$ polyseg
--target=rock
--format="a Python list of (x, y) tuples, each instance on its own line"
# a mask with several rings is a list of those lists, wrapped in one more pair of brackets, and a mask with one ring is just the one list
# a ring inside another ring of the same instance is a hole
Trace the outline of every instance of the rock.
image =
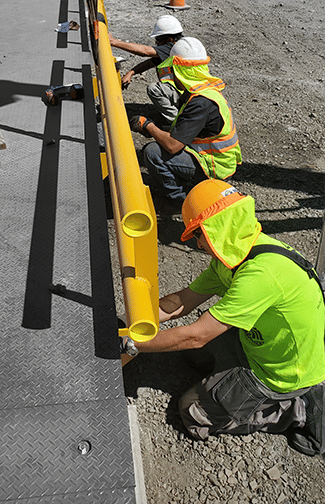
[(266, 472), (270, 479), (275, 480), (277, 480), (281, 478), (281, 474), (277, 466), (273, 466), (272, 468), (267, 470)]
[(255, 451), (255, 455), (258, 459), (261, 455), (263, 450), (261, 446), (258, 446)]
[(208, 476), (209, 481), (212, 483), (212, 484), (217, 486), (219, 484), (219, 480), (216, 474), (212, 473), (208, 474)]
[(250, 482), (249, 480), (249, 485), (251, 489), (253, 492), (257, 489), (258, 485), (256, 481), (257, 480), (251, 480)]
[(276, 502), (278, 503), (276, 504), (282, 504), (285, 500), (286, 502), (288, 498), (287, 497), (282, 491)]
[(218, 476), (219, 481), (222, 483), (224, 483), (227, 479), (227, 478), (223, 471), (219, 471)]
[(242, 459), (238, 462), (237, 466), (238, 470), (242, 471), (243, 470), (245, 469), (246, 465), (244, 460)]

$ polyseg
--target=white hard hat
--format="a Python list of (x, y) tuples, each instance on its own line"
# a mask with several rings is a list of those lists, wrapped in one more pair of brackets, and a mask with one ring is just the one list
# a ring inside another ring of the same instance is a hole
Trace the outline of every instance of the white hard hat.
[(170, 56), (179, 56), (184, 59), (195, 60), (207, 60), (207, 54), (205, 49), (202, 43), (198, 39), (191, 37), (183, 37), (174, 44), (170, 52)]
[(164, 15), (160, 17), (159, 17), (154, 27), (152, 32), (151, 37), (156, 37), (164, 35), (182, 33), (183, 29), (179, 21), (174, 17), (170, 15)]

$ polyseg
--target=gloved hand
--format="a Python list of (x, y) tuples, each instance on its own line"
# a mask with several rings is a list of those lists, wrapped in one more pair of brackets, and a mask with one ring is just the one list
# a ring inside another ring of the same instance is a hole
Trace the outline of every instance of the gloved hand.
[(146, 128), (148, 124), (153, 123), (153, 121), (152, 120), (140, 115), (135, 115), (137, 116), (133, 116), (130, 120), (130, 127), (132, 131), (142, 133), (145, 137), (149, 138), (151, 137), (150, 133), (147, 132)]
[(134, 341), (130, 338), (127, 336), (123, 336), (125, 337), (119, 337), (120, 351), (121, 354), (125, 354), (125, 353), (131, 356), (135, 356), (138, 355), (139, 351), (136, 347)]

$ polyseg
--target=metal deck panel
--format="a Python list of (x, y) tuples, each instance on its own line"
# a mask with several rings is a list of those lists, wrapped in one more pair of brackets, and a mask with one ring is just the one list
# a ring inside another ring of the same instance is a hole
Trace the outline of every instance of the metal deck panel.
[(72, 494), (65, 494), (67, 495), (60, 494), (55, 496), (47, 495), (40, 497), (7, 501), (11, 504), (88, 504), (134, 504), (134, 493), (132, 488), (117, 488), (109, 491), (99, 493), (93, 492), (80, 492)]
[[(81, 492), (103, 492), (107, 488), (127, 488), (134, 484), (131, 462), (129, 455), (129, 443), (127, 438), (120, 435), (121, 424), (123, 424), (126, 399), (111, 401), (92, 401), (35, 408), (10, 409), (1, 411), (0, 416), (2, 435), (2, 448), (0, 456), (1, 476), (0, 500), (9, 500)], [(81, 441), (89, 441), (90, 451), (84, 455), (77, 449)], [(114, 459), (114, 466), (108, 470), (108, 464)], [(10, 464), (6, 463), (10, 456)]]
[[(12, 0), (1, 5), (2, 54), (0, 58), (0, 127), (8, 147), (0, 152), (0, 191), (1, 207), (0, 276), (1, 280), (0, 341), (0, 426), (3, 442), (0, 458), (0, 502), (53, 504), (66, 503), (135, 504), (134, 479), (128, 418), (118, 347), (117, 326), (110, 266), (106, 216), (91, 78), (92, 61), (87, 34), (83, 0), (55, 0), (44, 5), (37, 0)], [(84, 84), (85, 100), (63, 101), (59, 107), (46, 107), (40, 98), (47, 86), (73, 83)], [(59, 21), (76, 20), (82, 27), (65, 35), (54, 32)], [(89, 438), (92, 448), (88, 455), (83, 456), (77, 451), (78, 441)], [(63, 284), (66, 290), (54, 293), (51, 284)], [(13, 11), (17, 28), (13, 29)]]
[[(0, 299), (5, 309), (1, 311), (0, 320), (3, 336), (0, 341), (0, 350), (4, 360), (0, 373), (7, 386), (0, 389), (0, 399), (3, 407), (16, 407), (83, 400), (123, 397), (124, 393), (116, 333), (114, 333), (115, 313), (112, 313), (109, 287), (109, 255), (104, 196), (99, 161), (99, 148), (90, 134), (86, 137), (85, 132), (93, 120), (93, 135), (97, 135), (94, 107), (91, 91), (91, 68), (89, 63), (79, 65), (78, 80), (88, 92), (86, 100), (63, 102), (61, 107), (46, 107), (40, 97), (49, 83), (53, 64), (65, 77), (65, 61), (61, 59), (48, 62), (49, 80), (46, 86), (35, 87), (40, 91), (39, 96), (18, 95), (16, 101), (0, 108), (2, 129), (6, 137), (7, 149), (1, 152), (0, 162), (1, 220), (2, 237), (0, 262), (2, 285)], [(51, 293), (48, 288), (52, 282), (65, 285), (67, 290), (64, 298)], [(57, 49), (61, 58), (70, 50)], [(110, 359), (105, 361), (94, 356), (99, 354)], [(55, 145), (47, 145), (54, 135)]]

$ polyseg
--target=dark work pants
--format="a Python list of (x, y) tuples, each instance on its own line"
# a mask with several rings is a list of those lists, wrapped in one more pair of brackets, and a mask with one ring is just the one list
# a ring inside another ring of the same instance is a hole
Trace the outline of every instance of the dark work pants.
[(306, 409), (303, 394), (307, 392), (309, 388), (287, 393), (276, 393), (263, 384), (253, 373), (250, 368), (240, 342), (238, 329), (232, 328), (206, 345), (203, 349), (185, 352), (185, 356), (191, 361), (196, 363), (201, 369), (205, 366), (209, 374), (181, 397), (179, 407), (182, 419), (189, 432), (197, 439), (205, 439), (211, 434), (226, 433), (246, 435), (257, 431), (277, 433), (284, 432), (292, 425), (297, 428), (302, 428), (306, 421)]

